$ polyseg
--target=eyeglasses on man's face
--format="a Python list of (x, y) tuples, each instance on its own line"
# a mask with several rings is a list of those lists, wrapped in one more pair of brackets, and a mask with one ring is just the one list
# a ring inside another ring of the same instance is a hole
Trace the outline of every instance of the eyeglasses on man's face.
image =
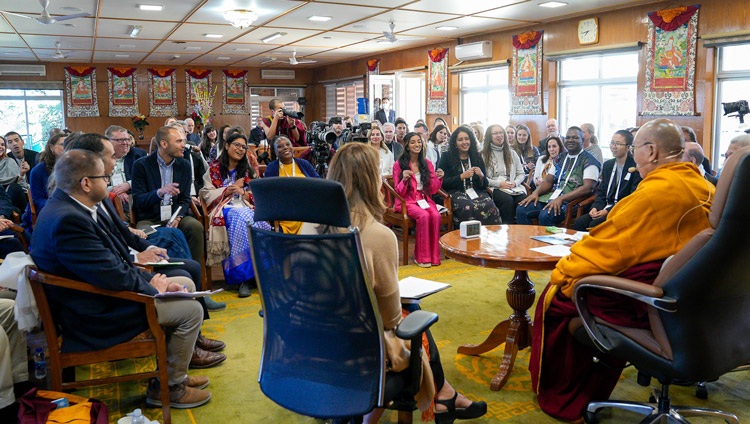
[(102, 175), (98, 176), (86, 176), (81, 179), (82, 182), (83, 178), (96, 179), (102, 179), (106, 182), (105, 183), (109, 184), (111, 180), (111, 176), (109, 175)]

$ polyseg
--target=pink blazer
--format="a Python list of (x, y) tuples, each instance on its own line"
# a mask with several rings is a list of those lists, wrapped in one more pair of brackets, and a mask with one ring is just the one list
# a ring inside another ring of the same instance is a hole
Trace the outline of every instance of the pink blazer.
[[(406, 181), (402, 181), (402, 170), (397, 160), (393, 167), (393, 178), (396, 192), (402, 197), (406, 203), (414, 203), (423, 198), (431, 205), (435, 204), (431, 197), (442, 187), (442, 180), (438, 178), (430, 161), (427, 161), (427, 166), (430, 174), (429, 187), (424, 187), (422, 192), (417, 192), (417, 183), (416, 179), (412, 177)], [(401, 201), (397, 198), (394, 205), (394, 210), (401, 211)]]

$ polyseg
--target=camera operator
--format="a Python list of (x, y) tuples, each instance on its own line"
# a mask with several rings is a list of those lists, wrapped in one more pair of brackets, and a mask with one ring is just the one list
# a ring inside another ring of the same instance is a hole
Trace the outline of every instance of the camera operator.
[(346, 139), (348, 135), (349, 131), (344, 131), (343, 126), (343, 122), (341, 117), (333, 117), (329, 119), (328, 125), (333, 133), (336, 135), (336, 140), (332, 143), (332, 147), (335, 151), (347, 141)]
[(306, 133), (303, 123), (297, 117), (302, 118), (301, 114), (284, 109), (282, 100), (275, 98), (269, 102), (269, 107), (272, 112), (270, 116), (262, 119), (262, 127), (265, 133), (267, 139), (271, 140), (278, 135), (283, 135), (289, 138), (294, 147), (307, 146)]

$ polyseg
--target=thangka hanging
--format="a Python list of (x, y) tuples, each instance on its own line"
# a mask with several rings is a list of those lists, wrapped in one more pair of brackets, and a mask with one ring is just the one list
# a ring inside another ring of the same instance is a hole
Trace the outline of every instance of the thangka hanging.
[(136, 68), (107, 68), (108, 74), (109, 117), (129, 117), (138, 114), (138, 99), (137, 95)]
[(695, 64), (697, 37), (698, 12), (700, 5), (680, 7), (653, 12), (648, 14), (649, 33), (646, 69), (646, 79), (643, 96), (642, 115), (695, 115)]
[(512, 86), (511, 95), (511, 114), (531, 115), (536, 114), (543, 114), (542, 93), (542, 65), (543, 31), (530, 31), (512, 37), (513, 49), (512, 71), (511, 82)]
[(428, 50), (429, 63), (428, 70), (428, 79), (427, 114), (448, 114), (447, 102), (448, 97), (447, 86), (447, 61), (446, 57), (449, 50), (448, 48), (437, 48)]
[(96, 117), (100, 116), (97, 99), (96, 80), (96, 68), (85, 66), (74, 66), (72, 67), (65, 67), (65, 81), (67, 113), (67, 117)]
[(247, 103), (246, 99), (247, 85), (247, 70), (242, 71), (238, 70), (222, 70), (223, 82), (223, 106), (222, 110), (224, 114), (247, 114)]
[(186, 69), (186, 110), (191, 111), (193, 110), (198, 101), (198, 97), (203, 93), (212, 93), (212, 84), (211, 77), (212, 71), (205, 69)]
[(178, 112), (176, 94), (177, 93), (176, 86), (175, 69), (165, 68), (148, 68), (149, 90), (150, 116), (163, 117), (176, 116)]

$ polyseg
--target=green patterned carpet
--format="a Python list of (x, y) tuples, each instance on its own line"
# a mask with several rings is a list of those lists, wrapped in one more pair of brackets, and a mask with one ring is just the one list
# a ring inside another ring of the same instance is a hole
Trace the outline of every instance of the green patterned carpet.
[[(439, 313), (440, 319), (433, 329), (448, 380), (470, 399), (487, 401), (489, 408), (487, 415), (481, 419), (464, 422), (483, 423), (559, 423), (540, 411), (530, 387), (531, 383), (528, 371), (528, 349), (519, 352), (514, 369), (506, 386), (499, 392), (489, 391), (489, 383), (499, 367), (504, 345), (479, 357), (459, 355), (455, 351), (460, 344), (481, 342), (498, 322), (508, 317), (512, 312), (505, 299), (506, 284), (513, 274), (509, 271), (491, 270), (446, 260), (440, 267), (425, 269), (412, 265), (400, 268), (400, 277), (413, 276), (449, 283), (452, 287), (429, 297), (423, 301), (422, 308)], [(260, 307), (257, 291), (250, 298), (238, 299), (235, 291), (227, 291), (214, 298), (228, 303), (227, 310), (212, 314), (212, 319), (203, 324), (206, 336), (225, 340), (228, 360), (217, 368), (193, 371), (210, 377), (213, 398), (207, 405), (191, 410), (172, 410), (173, 422), (177, 424), (248, 423), (316, 423), (314, 419), (300, 416), (282, 409), (269, 400), (260, 392), (257, 381), (262, 339), (262, 320), (257, 313)], [(736, 413), (741, 421), (750, 419), (750, 390), (745, 382), (747, 371), (727, 375), (709, 385), (709, 400), (695, 398), (693, 388), (675, 386), (672, 391), (673, 403), (722, 409)], [(81, 395), (95, 397), (105, 402), (111, 410), (110, 422), (115, 423), (118, 418), (140, 406), (150, 419), (161, 419), (161, 409), (145, 408), (144, 400), (146, 385), (145, 381), (96, 388), (80, 391)], [(613, 395), (615, 399), (646, 401), (651, 390), (635, 384), (635, 370), (628, 368), (624, 373)], [(602, 416), (602, 423), (630, 423), (639, 421), (638, 416), (622, 412)], [(548, 279), (549, 272), (531, 272), (530, 277), (536, 284), (537, 293), (541, 293)], [(78, 369), (78, 374), (117, 372), (107, 365)], [(117, 363), (118, 369), (125, 370), (134, 367), (153, 367), (153, 361)], [(396, 414), (388, 411), (381, 422), (396, 423)], [(714, 422), (719, 420), (695, 419), (695, 423)], [(421, 421), (415, 413), (415, 422)]]

